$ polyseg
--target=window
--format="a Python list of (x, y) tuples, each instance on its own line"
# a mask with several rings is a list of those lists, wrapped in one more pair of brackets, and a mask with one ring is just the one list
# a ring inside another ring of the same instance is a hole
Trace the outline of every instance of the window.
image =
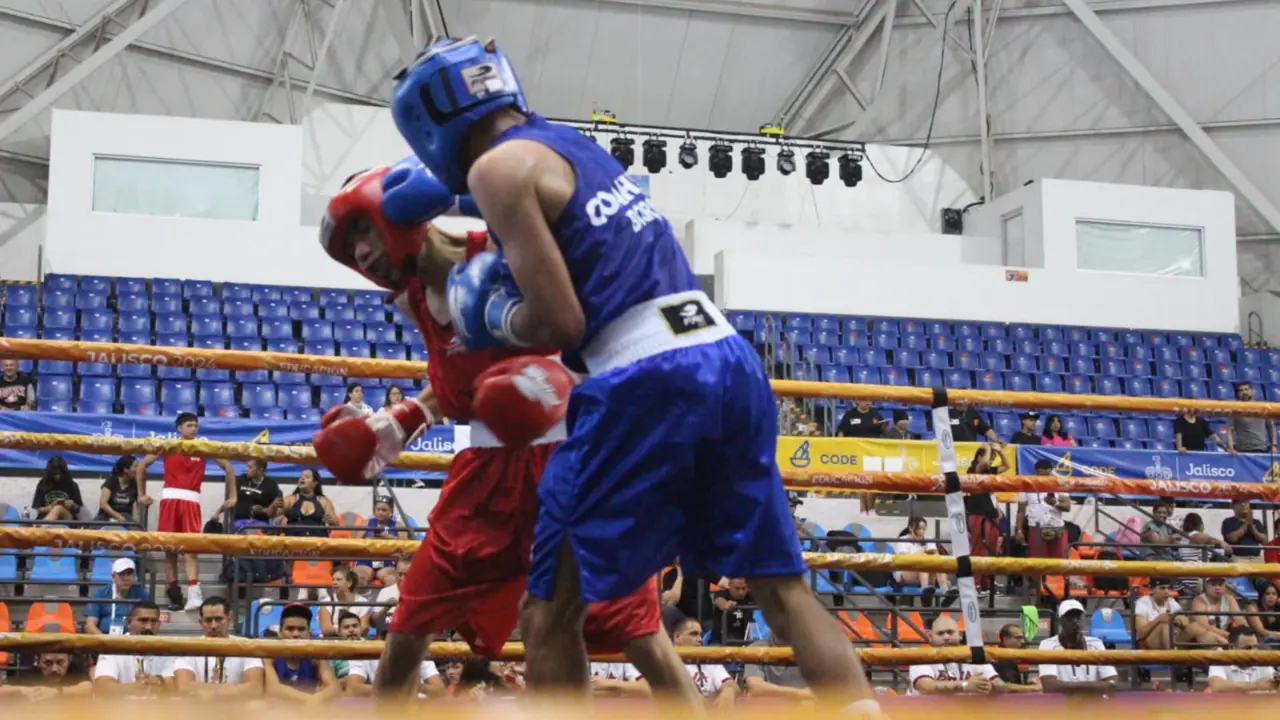
[(93, 212), (227, 220), (256, 221), (258, 216), (260, 167), (159, 159), (94, 156)]
[(1076, 224), (1077, 244), (1077, 266), (1079, 270), (1166, 276), (1204, 278), (1203, 232), (1201, 228), (1131, 224), (1112, 222), (1078, 220)]
[(1026, 267), (1026, 261), (1024, 227), (1024, 217), (1022, 211), (1018, 211), (1002, 217), (1003, 265), (1010, 267)]

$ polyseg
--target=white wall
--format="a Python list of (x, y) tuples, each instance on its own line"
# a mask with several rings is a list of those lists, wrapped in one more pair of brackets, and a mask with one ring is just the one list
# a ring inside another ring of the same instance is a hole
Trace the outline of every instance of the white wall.
[[(328, 260), (319, 250), (315, 229), (300, 226), (300, 172), (302, 165), (301, 129), (293, 126), (132, 115), (54, 111), (51, 151), (49, 207), (45, 245), (48, 270), (61, 273), (164, 277), (311, 286), (370, 287), (355, 274)], [(93, 167), (95, 155), (102, 155), (229, 163), (259, 166), (259, 216), (256, 222), (178, 218), (92, 212)]]
[(0, 280), (20, 280), (33, 281), (41, 279), (40, 251), (45, 239), (46, 206), (33, 204), (0, 203)]
[[(1029, 282), (1007, 282), (1004, 267), (949, 263), (949, 258), (903, 255), (897, 259), (873, 259), (834, 255), (820, 259), (786, 251), (787, 241), (779, 241), (780, 251), (722, 250), (715, 261), (717, 303), (727, 308), (890, 316), (1196, 330), (1233, 333), (1239, 326), (1239, 316), (1233, 197), (1229, 193), (1176, 190), (1053, 180), (1032, 185), (1040, 194), (1045, 268), (1028, 270)], [(1075, 222), (1077, 218), (1204, 227), (1206, 278), (1200, 279), (1076, 271)], [(998, 217), (1006, 209), (998, 206), (993, 214)], [(987, 219), (978, 224), (983, 229), (992, 221)]]

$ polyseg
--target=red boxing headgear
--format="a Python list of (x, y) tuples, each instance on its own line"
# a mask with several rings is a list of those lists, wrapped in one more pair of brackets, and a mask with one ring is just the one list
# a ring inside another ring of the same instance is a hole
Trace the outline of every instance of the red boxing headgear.
[[(417, 275), (417, 257), (423, 246), (428, 230), (428, 224), (411, 226), (397, 224), (388, 220), (382, 210), (383, 180), (391, 167), (383, 166), (354, 175), (328, 203), (326, 215), (321, 225), (320, 242), (330, 256), (338, 262), (355, 270), (378, 286), (397, 292), (404, 290)], [(362, 221), (369, 224), (383, 242), (387, 257), (386, 278), (364, 271), (355, 260), (348, 242), (348, 236)]]

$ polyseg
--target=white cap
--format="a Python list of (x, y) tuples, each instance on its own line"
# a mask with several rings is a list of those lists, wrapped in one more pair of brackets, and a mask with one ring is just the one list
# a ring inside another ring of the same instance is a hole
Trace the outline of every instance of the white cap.
[(1084, 607), (1080, 601), (1072, 599), (1068, 599), (1061, 602), (1058, 607), (1058, 616), (1061, 617), (1065, 616), (1068, 612), (1075, 611), (1084, 612)]
[(127, 571), (136, 571), (135, 563), (130, 558), (119, 558), (114, 561), (111, 568), (112, 574), (118, 574)]

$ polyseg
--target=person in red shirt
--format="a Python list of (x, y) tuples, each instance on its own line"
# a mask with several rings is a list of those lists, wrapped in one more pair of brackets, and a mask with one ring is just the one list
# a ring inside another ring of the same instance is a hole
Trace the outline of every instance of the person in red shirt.
[[(490, 241), (483, 231), (455, 237), (426, 222), (412, 226), (392, 224), (382, 212), (384, 180), (391, 185), (408, 160), (394, 169), (384, 167), (353, 175), (331, 201), (322, 228), (321, 243), (333, 258), (396, 294), (396, 302), (422, 332), (429, 356), (429, 386), (419, 395), (365, 418), (337, 407), (327, 413), (313, 442), (319, 457), (341, 482), (366, 484), (400, 454), (406, 444), (442, 415), (470, 425), (470, 446), (456, 454), (439, 497), (427, 520), (430, 529), (400, 584), (400, 595), (374, 685), (378, 695), (393, 696), (409, 693), (431, 640), (447, 629), (456, 629), (479, 655), (493, 656), (515, 630), (532, 558), (533, 529), (538, 510), (537, 487), (548, 459), (567, 433), (562, 421), (528, 444), (505, 446), (494, 429), (476, 420), (477, 387), (491, 382), (503, 363), (525, 363), (526, 372), (566, 375), (562, 367), (549, 363), (546, 350), (501, 348), (466, 352), (451, 326), (445, 295), (447, 276), (454, 265), (485, 249)], [(606, 653), (624, 651), (654, 688), (679, 694), (693, 704), (701, 700), (662, 626), (657, 584), (652, 580), (626, 597), (592, 606), (583, 632), (591, 649)]]
[[(206, 459), (201, 457), (172, 454), (163, 456), (164, 481), (159, 508), (158, 531), (163, 532), (190, 533), (197, 534), (203, 531), (203, 517), (201, 509), (201, 490), (206, 468)], [(185, 606), (178, 584), (177, 553), (167, 553), (165, 565), (168, 597), (171, 610), (197, 610), (203, 601), (198, 572), (198, 555), (184, 554), (188, 585), (187, 600)], [(185, 440), (195, 440), (199, 429), (198, 418), (194, 413), (179, 413), (175, 424), (181, 438)], [(225, 473), (228, 498), (221, 509), (234, 507), (237, 490), (234, 470), (227, 460), (218, 458), (214, 460)], [(149, 454), (135, 465), (136, 480), (139, 488), (145, 488), (146, 469), (162, 456)]]

